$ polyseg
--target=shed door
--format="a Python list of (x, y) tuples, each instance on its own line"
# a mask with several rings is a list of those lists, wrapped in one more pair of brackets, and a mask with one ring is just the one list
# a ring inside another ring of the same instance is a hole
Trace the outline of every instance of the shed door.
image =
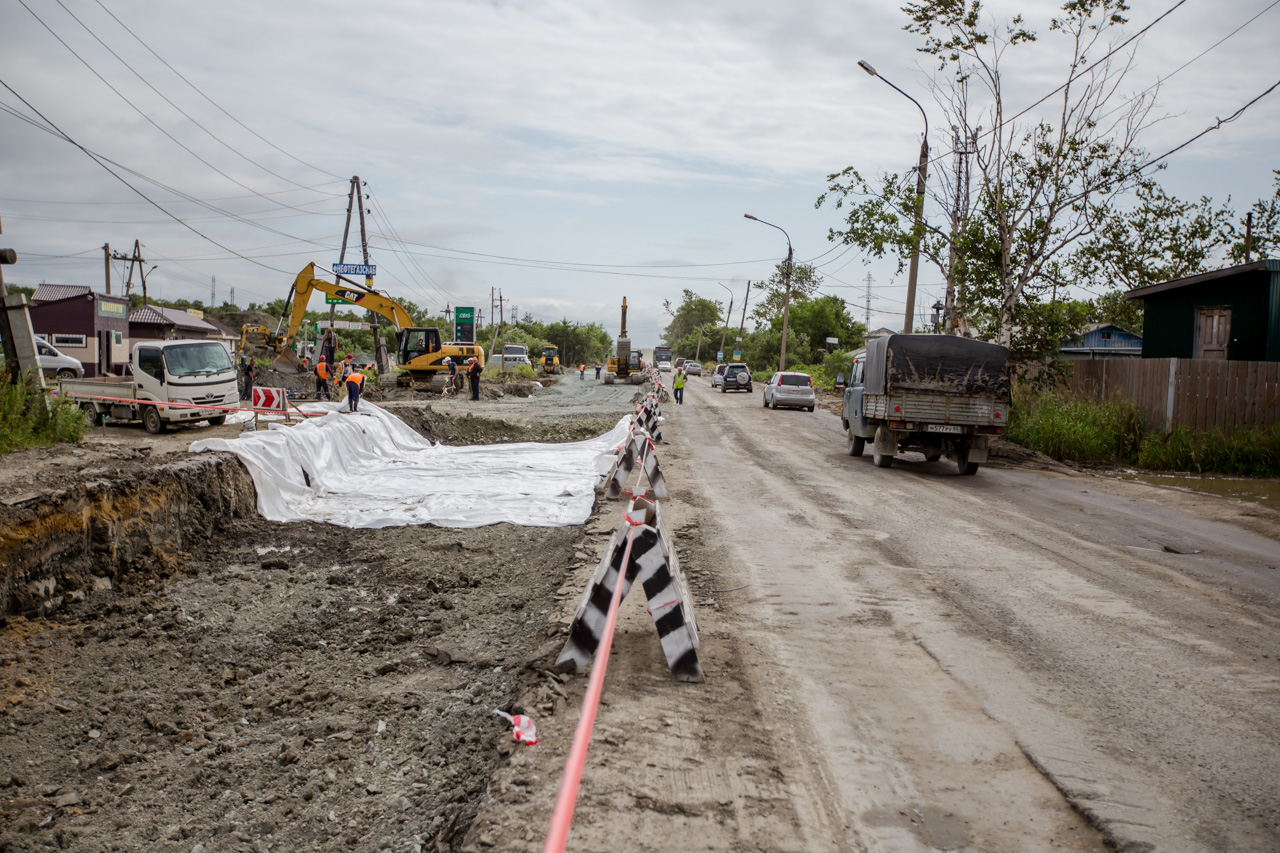
[(1196, 350), (1195, 357), (1205, 359), (1226, 360), (1230, 330), (1231, 308), (1199, 308), (1198, 316)]

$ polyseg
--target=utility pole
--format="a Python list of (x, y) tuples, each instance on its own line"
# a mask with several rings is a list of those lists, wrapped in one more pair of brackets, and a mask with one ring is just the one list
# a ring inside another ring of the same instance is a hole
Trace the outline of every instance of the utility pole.
[(211, 276), (211, 288), (209, 305), (210, 309), (216, 307), (216, 275)]
[(453, 319), (453, 313), (449, 303), (446, 303), (445, 313), (446, 321), (450, 326), (450, 341), (456, 341), (456, 329), (453, 324), (452, 317)]
[(699, 334), (697, 346), (695, 354), (695, 361), (700, 361), (700, 350), (704, 328), (704, 324), (700, 324), (698, 330)]
[[(501, 351), (505, 355), (505, 315), (503, 299), (501, 290), (499, 290), (498, 300), (499, 302), (498, 309), (500, 341)], [(505, 360), (501, 366), (505, 371)]]
[(235, 293), (235, 287), (230, 288), (229, 302), (232, 306), (236, 306)]
[(865, 280), (866, 286), (866, 300), (864, 314), (864, 324), (866, 328), (866, 332), (870, 333), (870, 315), (871, 293), (873, 279), (872, 275), (868, 273)]
[[(380, 375), (386, 374), (390, 368), (386, 345), (383, 342), (380, 331), (380, 316), (370, 308), (368, 313), (372, 327), (376, 364)], [(361, 242), (363, 261), (366, 266), (370, 265), (364, 203), (367, 197), (359, 189), (365, 185), (357, 177), (353, 177), (353, 181), (358, 185), (354, 188), (359, 195), (359, 217), (361, 233)], [(365, 276), (365, 286), (370, 291), (374, 291), (373, 278), (370, 274)]]
[(724, 332), (722, 334), (722, 338), (719, 349), (720, 353), (723, 353), (724, 349), (724, 344), (727, 337), (727, 333), (728, 329), (734, 301), (732, 294), (731, 295), (731, 300), (725, 316)]
[(103, 247), (104, 255), (105, 287), (105, 294), (111, 295), (111, 270), (110, 266), (111, 256), (109, 244), (104, 243)]
[(751, 285), (750, 279), (747, 283), (747, 290), (742, 311), (739, 331), (735, 350), (740, 350), (740, 345), (744, 331), (745, 323), (745, 316), (748, 305)]
[[(345, 254), (347, 249), (353, 208), (358, 187), (358, 176), (352, 176), (343, 235), (338, 262), (340, 264), (345, 262)], [(334, 328), (336, 303), (331, 303), (329, 307), (329, 324), (322, 349), (328, 363), (332, 367), (336, 354), (336, 334)], [(335, 284), (339, 283), (335, 274)], [(277, 334), (280, 332), (278, 324)], [(360, 208), (363, 210), (363, 201)]]
[[(141, 257), (139, 240), (135, 240), (135, 243), (132, 255), (128, 256), (122, 254), (118, 252), (111, 252), (109, 259), (124, 261), (129, 261), (129, 271), (127, 280), (125, 286), (124, 294), (127, 298), (131, 294), (132, 278), (135, 264), (139, 266), (140, 272), (146, 269), (141, 265), (145, 264), (145, 260)], [(147, 296), (145, 290), (145, 275), (141, 276), (144, 288), (144, 305), (147, 304)]]
[(1246, 218), (1245, 258), (1246, 264), (1251, 262), (1252, 242), (1252, 231), (1253, 217), (1252, 212), (1248, 212)]

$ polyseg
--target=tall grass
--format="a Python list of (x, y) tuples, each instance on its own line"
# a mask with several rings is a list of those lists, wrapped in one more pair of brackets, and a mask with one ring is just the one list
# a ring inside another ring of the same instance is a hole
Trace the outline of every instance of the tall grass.
[(1280, 476), (1280, 424), (1261, 430), (1250, 428), (1238, 430), (1229, 436), (1216, 429), (1202, 434), (1181, 426), (1166, 436), (1162, 430), (1149, 429), (1138, 407), (1122, 401), (1100, 403), (1062, 400), (1053, 395), (1017, 394), (1006, 435), (1009, 440), (1059, 460), (1100, 464), (1128, 464), (1154, 470), (1168, 470), (1264, 477)]
[(28, 378), (16, 384), (0, 380), (0, 454), (5, 454), (24, 447), (49, 445), (57, 443), (75, 443), (82, 439), (89, 427), (88, 421), (73, 401), (55, 398), (44, 401), (40, 389)]

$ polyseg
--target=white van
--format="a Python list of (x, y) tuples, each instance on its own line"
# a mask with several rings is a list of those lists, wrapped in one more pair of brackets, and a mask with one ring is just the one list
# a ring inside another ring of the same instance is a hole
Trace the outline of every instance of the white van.
[(37, 358), (42, 373), (49, 378), (56, 377), (60, 379), (74, 379), (84, 377), (84, 364), (78, 360), (62, 353), (45, 341), (37, 339), (35, 343), (37, 350)]

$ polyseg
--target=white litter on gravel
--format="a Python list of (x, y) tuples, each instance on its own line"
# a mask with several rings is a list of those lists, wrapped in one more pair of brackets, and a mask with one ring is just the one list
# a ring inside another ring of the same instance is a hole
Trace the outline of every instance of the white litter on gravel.
[(235, 439), (211, 438), (193, 442), (191, 452), (214, 450), (235, 453), (249, 469), (255, 483), (259, 514), (271, 521), (321, 521), (352, 528), (377, 528), (429, 523), (444, 527), (469, 528), (505, 522), (523, 526), (550, 527), (585, 523), (593, 507), (595, 485), (611, 466), (613, 451), (625, 437), (630, 417), (623, 417), (611, 432), (591, 440), (561, 444), (527, 443), (457, 447), (434, 444), (382, 409), (364, 401), (356, 414), (339, 413), (339, 403), (309, 403), (300, 407), (303, 412), (325, 412), (296, 425), (270, 424), (268, 430), (246, 433)]

